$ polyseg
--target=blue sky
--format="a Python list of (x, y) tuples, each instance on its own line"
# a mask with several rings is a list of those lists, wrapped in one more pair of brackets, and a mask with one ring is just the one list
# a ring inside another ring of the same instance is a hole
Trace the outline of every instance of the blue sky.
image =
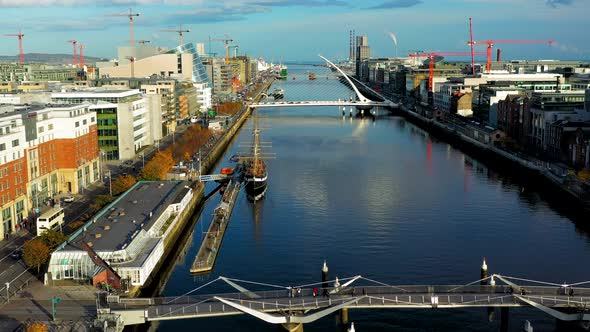
[[(97, 0), (0, 0), (3, 16), (0, 24), (3, 33), (24, 32), (24, 52), (71, 53), (71, 47), (67, 39), (76, 39), (85, 44), (85, 54), (112, 58), (116, 56), (116, 46), (128, 44), (129, 34), (127, 18), (106, 16), (113, 13), (125, 13), (131, 8), (142, 15), (135, 20), (135, 39), (150, 39), (154, 45), (169, 47), (177, 45), (177, 35), (158, 31), (177, 28), (179, 24), (192, 31), (185, 35), (185, 41), (206, 42), (208, 37), (221, 38), (226, 33), (239, 44), (239, 52), (272, 60), (316, 60), (319, 53), (333, 59), (345, 59), (348, 55), (349, 30), (354, 29), (358, 35), (367, 33), (373, 56), (393, 56), (396, 48), (386, 33), (390, 31), (397, 35), (399, 56), (411, 50), (440, 51), (467, 51), (466, 42), (469, 38), (468, 17), (473, 17), (475, 39), (556, 39), (555, 45), (500, 45), (506, 58), (519, 59), (590, 59), (590, 0), (328, 0)], [(17, 39), (13, 37), (0, 38), (1, 55), (18, 53)], [(215, 42), (211, 44), (213, 52), (223, 53), (222, 43)]]

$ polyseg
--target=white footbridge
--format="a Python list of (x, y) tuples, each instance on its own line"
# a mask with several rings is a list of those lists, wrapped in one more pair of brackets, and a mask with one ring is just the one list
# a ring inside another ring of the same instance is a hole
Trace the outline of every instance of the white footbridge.
[(278, 107), (298, 107), (321, 106), (340, 106), (344, 107), (349, 106), (353, 106), (362, 109), (366, 109), (374, 107), (384, 107), (397, 108), (399, 104), (388, 100), (384, 97), (382, 97), (383, 101), (375, 101), (364, 96), (349, 76), (337, 66), (329, 60), (321, 55), (318, 56), (326, 61), (329, 67), (331, 67), (338, 71), (341, 76), (345, 78), (356, 95), (356, 100), (320, 101), (285, 101), (279, 100), (273, 101), (252, 103), (248, 105), (253, 108)]
[[(119, 330), (126, 326), (154, 321), (201, 318), (247, 314), (271, 324), (279, 324), (289, 328), (302, 324), (310, 323), (341, 310), (358, 309), (406, 309), (429, 310), (485, 307), (490, 308), (533, 307), (559, 320), (590, 322), (590, 288), (584, 287), (589, 281), (572, 284), (559, 284), (493, 274), (495, 275), (463, 285), (391, 285), (360, 276), (295, 286), (285, 286), (221, 277), (215, 279), (180, 296), (151, 298), (125, 298), (117, 296), (101, 296), (97, 302), (98, 321)], [(219, 280), (239, 291), (234, 293), (194, 295)], [(263, 287), (270, 290), (254, 291), (244, 288), (244, 284), (259, 288)]]

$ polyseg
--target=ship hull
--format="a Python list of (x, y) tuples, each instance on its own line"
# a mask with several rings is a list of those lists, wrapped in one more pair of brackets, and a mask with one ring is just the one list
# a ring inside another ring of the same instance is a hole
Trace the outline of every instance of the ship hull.
[(248, 199), (252, 201), (257, 201), (263, 198), (266, 192), (267, 188), (267, 176), (266, 174), (262, 177), (250, 177), (246, 176), (244, 179), (245, 181), (245, 189)]

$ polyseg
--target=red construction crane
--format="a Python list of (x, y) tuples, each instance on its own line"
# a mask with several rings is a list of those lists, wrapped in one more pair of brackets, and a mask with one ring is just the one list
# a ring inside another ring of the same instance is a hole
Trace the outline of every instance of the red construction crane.
[(123, 14), (111, 14), (107, 16), (126, 17), (130, 18), (129, 19), (130, 33), (130, 46), (134, 46), (134, 42), (133, 23), (133, 18), (136, 17), (140, 16), (140, 14), (138, 13), (134, 13), (132, 12), (132, 8), (130, 8), (129, 11), (129, 13)]
[[(469, 56), (473, 53), (469, 52), (426, 52), (422, 53), (411, 53), (407, 55), (410, 57), (427, 57), (429, 60), (429, 79), (428, 84), (429, 92), (433, 90), (434, 65), (434, 58), (437, 56)], [(484, 55), (484, 52), (474, 52), (473, 55)]]
[(19, 45), (19, 56), (20, 64), (24, 64), (24, 56), (22, 42), (22, 37), (24, 37), (24, 33), (23, 35), (19, 29), (19, 33), (17, 34), (5, 34), (5, 36), (14, 36), (18, 37)]
[(78, 65), (77, 52), (77, 40), (69, 40), (66, 42), (71, 43), (72, 43), (73, 47), (73, 56), (74, 66), (76, 66)]
[(183, 45), (183, 33), (187, 33), (191, 31), (188, 29), (183, 30), (182, 27), (182, 25), (180, 25), (179, 29), (175, 30), (159, 30), (162, 32), (171, 32), (178, 33), (179, 35), (179, 45)]
[(84, 55), (83, 51), (85, 47), (83, 44), (80, 44), (79, 47), (79, 65), (82, 69), (84, 66)]
[(487, 45), (486, 64), (486, 71), (489, 72), (491, 71), (492, 54), (493, 44), (521, 44), (542, 43), (546, 43), (550, 45), (554, 42), (554, 40), (546, 39), (539, 40), (495, 40), (473, 41), (468, 42), (471, 46), (476, 45)]

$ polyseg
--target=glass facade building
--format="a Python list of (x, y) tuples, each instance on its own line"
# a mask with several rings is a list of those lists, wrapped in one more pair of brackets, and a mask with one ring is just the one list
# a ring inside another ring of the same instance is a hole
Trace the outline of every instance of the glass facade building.
[(201, 83), (210, 82), (205, 67), (202, 62), (200, 56), (199, 56), (196, 48), (193, 43), (187, 43), (176, 47), (168, 53), (174, 53), (178, 54), (187, 53), (193, 55), (192, 80), (195, 83)]

